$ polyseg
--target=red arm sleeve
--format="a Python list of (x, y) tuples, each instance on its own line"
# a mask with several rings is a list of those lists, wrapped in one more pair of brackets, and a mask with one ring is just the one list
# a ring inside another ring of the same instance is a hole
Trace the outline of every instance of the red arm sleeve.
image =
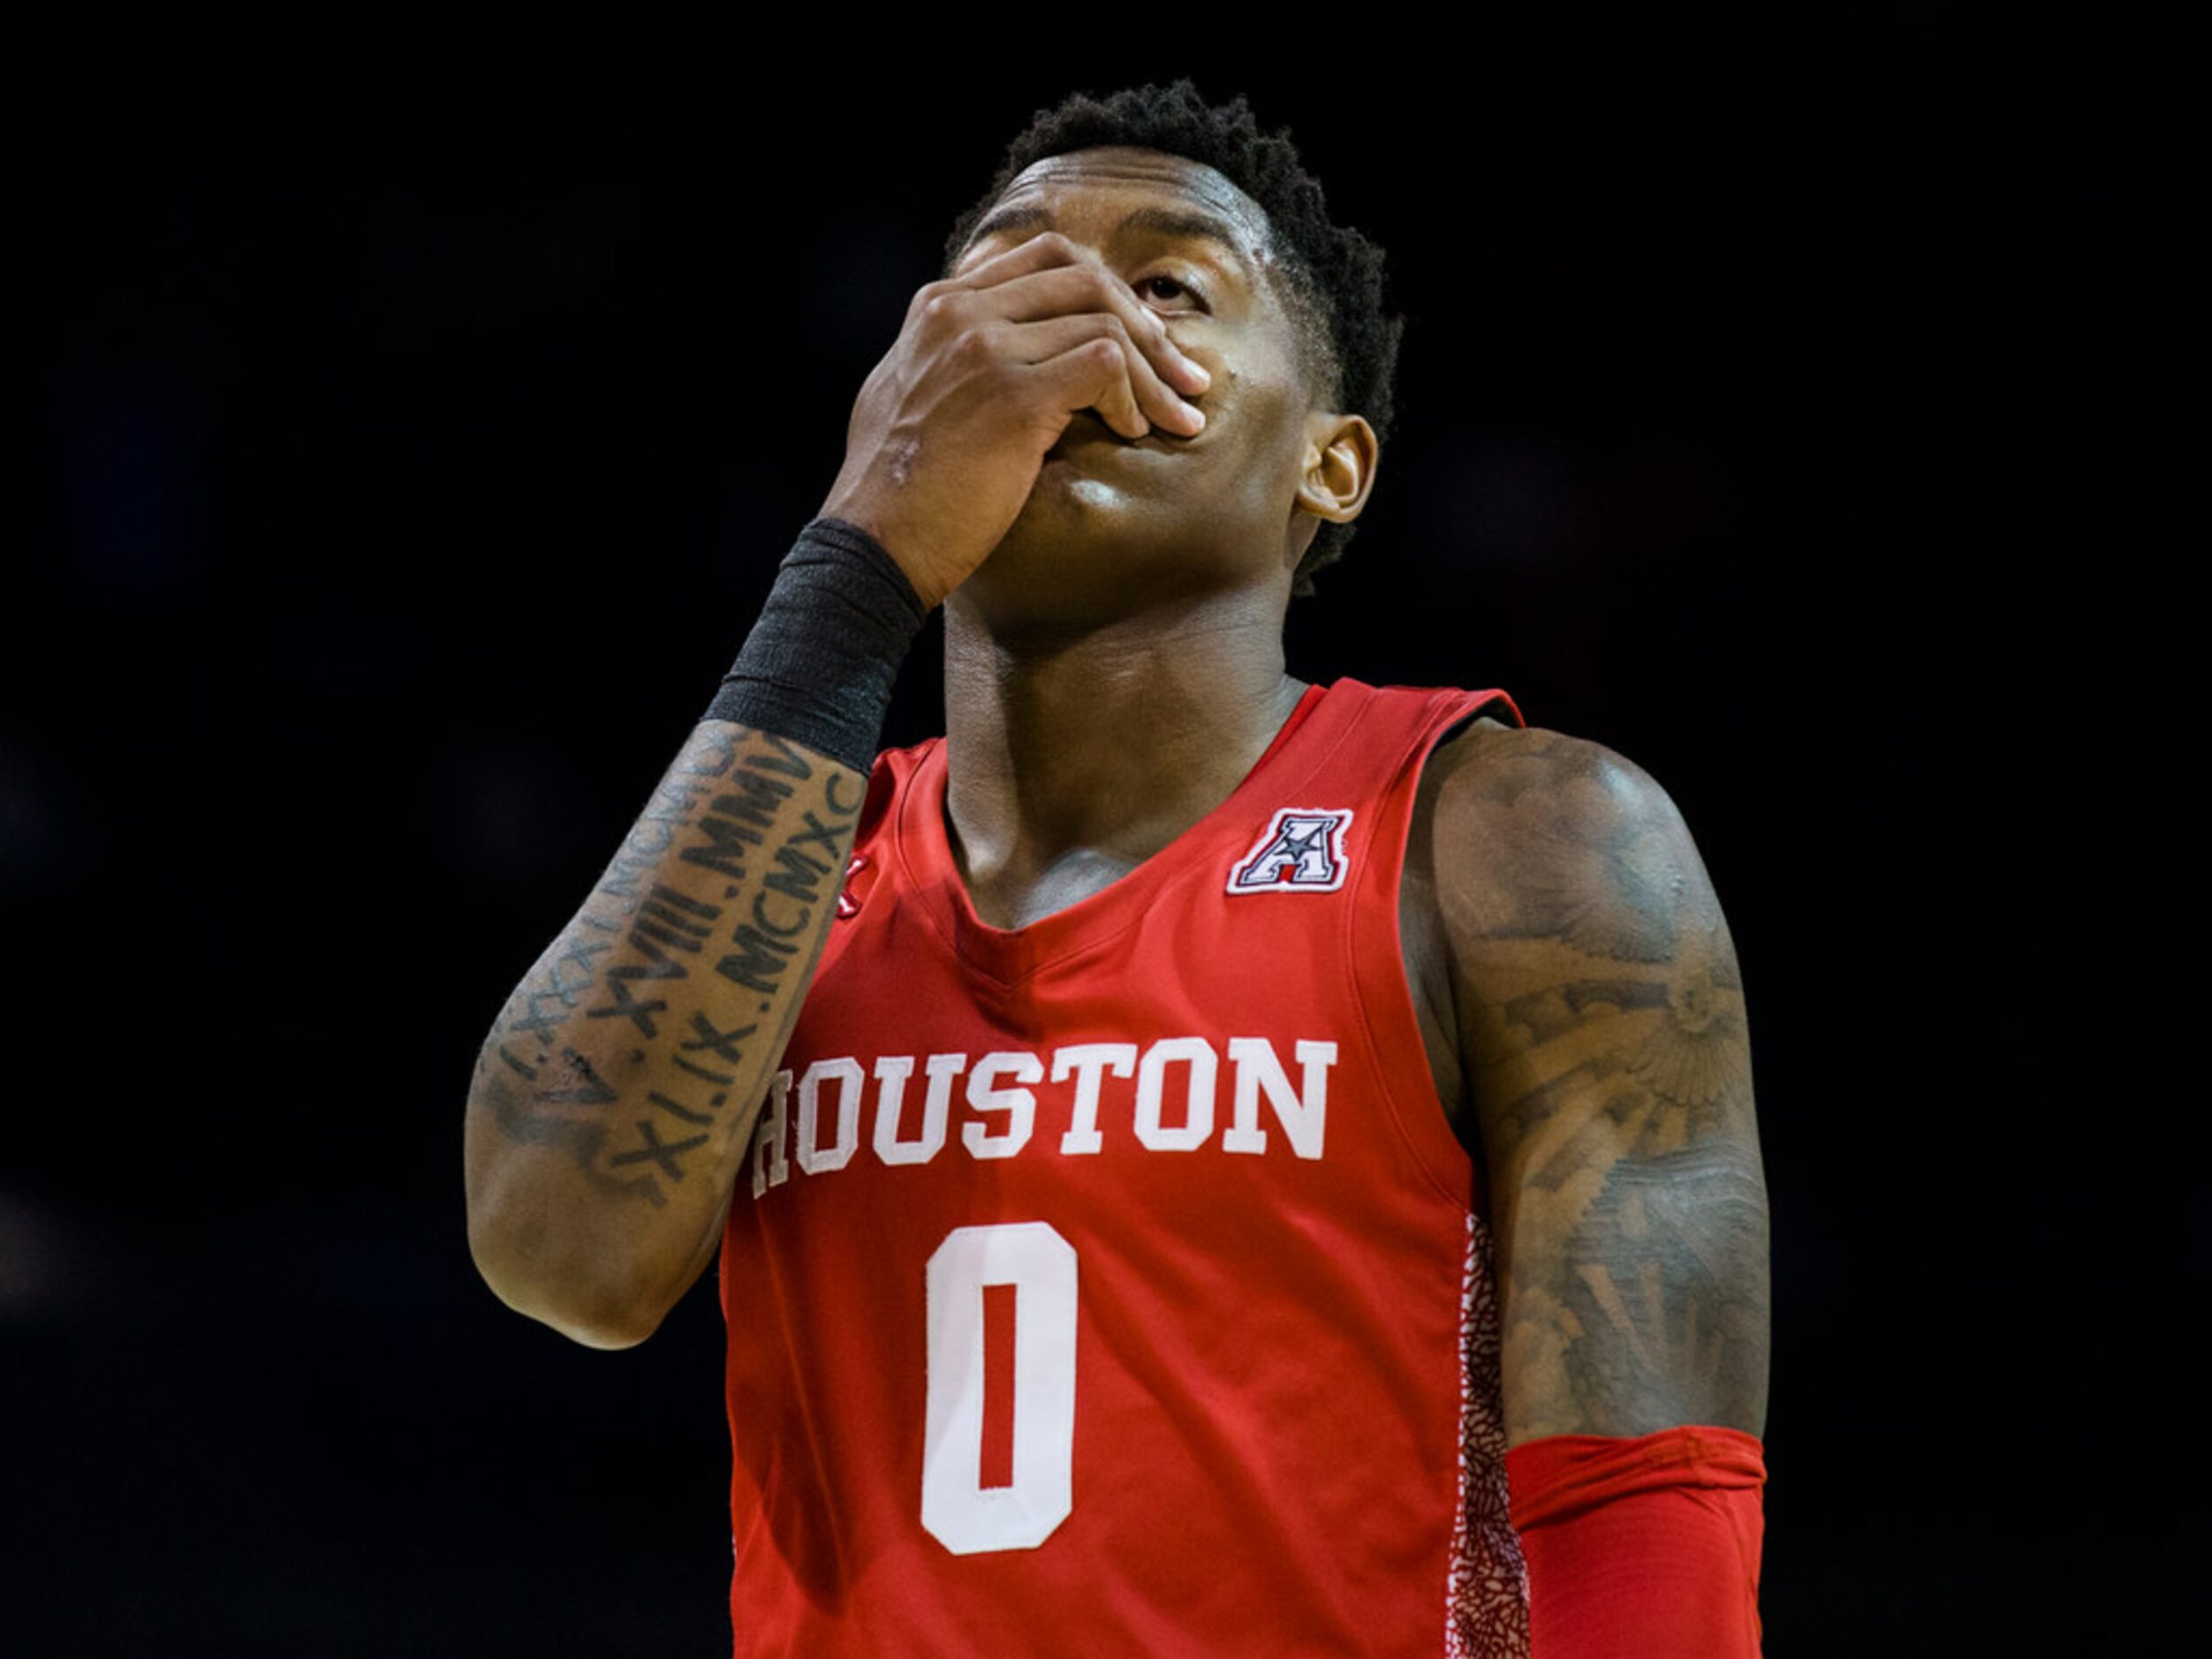
[(1530, 1584), (1532, 1659), (1752, 1659), (1761, 1652), (1757, 1589), (1763, 1532), (1762, 1491), (1765, 1476), (1761, 1441), (1747, 1433), (1716, 1426), (1682, 1426), (1633, 1438), (1575, 1435), (1537, 1439), (1510, 1449), (1506, 1459), (1512, 1524), (1520, 1535)]

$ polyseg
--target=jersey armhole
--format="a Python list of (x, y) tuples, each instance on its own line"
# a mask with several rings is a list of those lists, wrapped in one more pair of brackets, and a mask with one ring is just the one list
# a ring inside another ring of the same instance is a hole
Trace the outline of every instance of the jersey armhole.
[(1393, 782), (1379, 804), (1373, 837), (1360, 877), (1360, 898), (1350, 909), (1350, 948), (1359, 1005), (1375, 1072), (1385, 1079), (1388, 1107), (1416, 1162), (1442, 1193), (1489, 1223), (1489, 1205), (1481, 1161), (1458, 1138), (1437, 1093), (1415, 998), (1418, 992), (1408, 978), (1400, 920), (1401, 892), (1413, 807), (1426, 769), (1436, 750), (1481, 716), (1503, 709), (1515, 725), (1525, 724), (1512, 700), (1501, 691), (1437, 693), (1403, 754)]

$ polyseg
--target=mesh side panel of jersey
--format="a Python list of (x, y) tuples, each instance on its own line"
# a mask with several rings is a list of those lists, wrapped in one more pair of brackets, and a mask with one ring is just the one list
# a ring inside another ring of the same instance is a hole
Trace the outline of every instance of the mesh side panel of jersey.
[(1449, 1659), (1527, 1659), (1531, 1640), (1527, 1572), (1518, 1534), (1511, 1526), (1504, 1458), (1507, 1449), (1500, 1384), (1501, 1331), (1492, 1241), (1481, 1219), (1469, 1211), (1462, 1307), (1462, 1402), (1461, 1504), (1455, 1521), (1444, 1650)]

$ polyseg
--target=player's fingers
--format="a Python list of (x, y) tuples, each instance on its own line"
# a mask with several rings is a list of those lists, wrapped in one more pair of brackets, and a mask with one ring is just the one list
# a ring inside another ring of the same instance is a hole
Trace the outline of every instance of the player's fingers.
[(1186, 436), (1195, 435), (1206, 424), (1203, 413), (1162, 382), (1117, 314), (1090, 311), (1072, 315), (1045, 317), (1034, 322), (997, 324), (993, 336), (998, 349), (1019, 363), (1042, 364), (1091, 340), (1102, 337), (1113, 339), (1123, 348), (1124, 378), (1131, 405), (1148, 421), (1173, 433)]
[(1122, 337), (1102, 331), (1019, 373), (1024, 390), (1036, 401), (1040, 413), (1064, 422), (1067, 416), (1084, 409), (1094, 409), (1118, 436), (1133, 440), (1146, 436), (1150, 428), (1130, 389), (1128, 360), (1133, 352)]
[(1159, 314), (1140, 302), (1128, 284), (1096, 261), (1085, 260), (1013, 276), (976, 296), (969, 302), (1011, 321), (1024, 322), (1079, 312), (1109, 311), (1121, 319), (1132, 339), (1163, 380), (1187, 395), (1202, 391), (1209, 382), (1207, 371), (1178, 349)]
[(951, 285), (973, 290), (994, 287), (1013, 277), (1045, 269), (1078, 263), (1089, 256), (1072, 241), (1057, 232), (1047, 231), (1028, 238), (962, 270), (946, 281)]
[(923, 284), (909, 300), (908, 323), (925, 317), (948, 317), (968, 314), (968, 304), (974, 296), (990, 290), (1012, 278), (1052, 267), (1074, 265), (1084, 257), (1072, 242), (1054, 232), (1046, 232), (1023, 241), (954, 275)]

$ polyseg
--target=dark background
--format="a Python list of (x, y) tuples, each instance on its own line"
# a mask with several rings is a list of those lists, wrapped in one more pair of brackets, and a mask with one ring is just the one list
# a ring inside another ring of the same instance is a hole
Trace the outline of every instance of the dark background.
[[(2088, 921), (2142, 889), (2111, 855), (2109, 673), (2120, 429), (2147, 406), (2136, 251), (2149, 147), (2134, 78), (2172, 45), (1978, 8), (1806, 14), (1752, 27), (1428, 26), (1377, 12), (1208, 19), (1163, 11), (776, 25), (460, 20), (311, 5), (167, 26), (108, 13), (21, 52), (14, 213), (28, 534), (11, 537), (0, 825), (13, 1050), (0, 1186), (1, 1569), (10, 1632), (52, 1653), (587, 1655), (727, 1652), (728, 1466), (712, 1275), (641, 1348), (594, 1353), (505, 1310), (474, 1276), (465, 1241), (459, 1140), (471, 1061), (505, 994), (584, 896), (735, 655), (779, 558), (835, 475), (850, 401), (1008, 138), (1063, 93), (1186, 73), (1292, 130), (1337, 215), (1381, 240), (1407, 315), (1399, 430), (1350, 555), (1291, 616), (1293, 673), (1511, 688), (1531, 721), (1602, 740), (1646, 766), (1683, 806), (1727, 907), (1746, 973), (1775, 1234), (1775, 1338), (1762, 1603), (1771, 1653), (2144, 1651), (2118, 1628), (2208, 1609), (2201, 1525), (2181, 1519), (2172, 1437), (2199, 1398), (2181, 1344), (2212, 1250), (2179, 1186), (2204, 1137), (2145, 1110), (2109, 1069), (2144, 991)], [(887, 743), (940, 730), (935, 624), (903, 678)]]

